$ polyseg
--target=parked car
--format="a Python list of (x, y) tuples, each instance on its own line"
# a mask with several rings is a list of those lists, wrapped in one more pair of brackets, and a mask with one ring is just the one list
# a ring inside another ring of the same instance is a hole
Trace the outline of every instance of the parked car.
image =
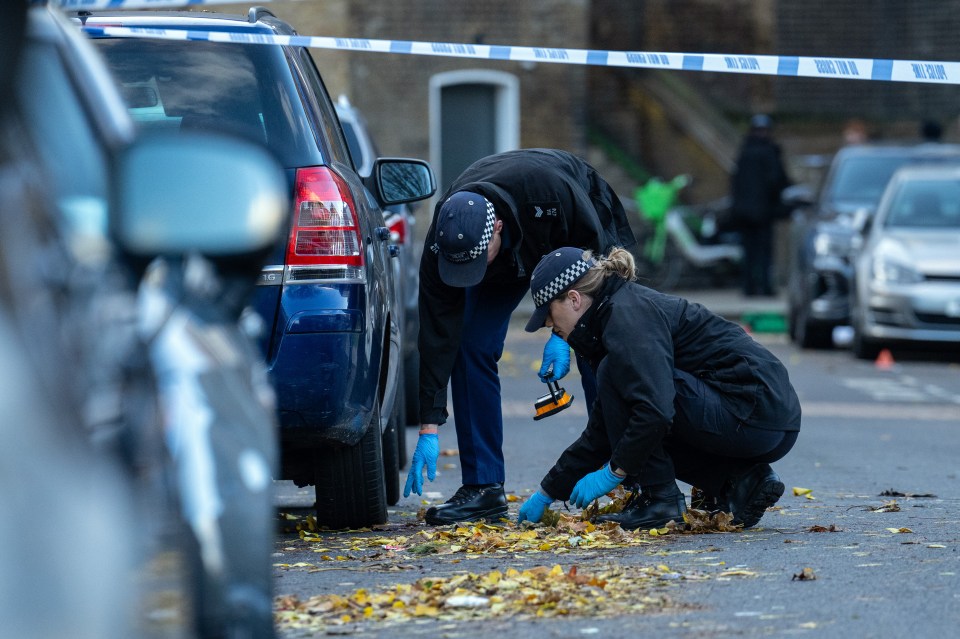
[(896, 169), (906, 164), (948, 161), (960, 156), (960, 146), (941, 144), (887, 144), (883, 145), (854, 145), (843, 148), (833, 158), (830, 168), (816, 197), (802, 185), (788, 189), (785, 196), (788, 206), (794, 209), (789, 230), (787, 291), (789, 335), (796, 344), (805, 348), (831, 347), (834, 327), (850, 324), (850, 310), (849, 303), (853, 270), (851, 243), (857, 232), (852, 223), (856, 214), (870, 215), (875, 208), (888, 181)]
[[(238, 307), (228, 303), (253, 290), (263, 257), (275, 244), (286, 216), (286, 180), (276, 160), (251, 143), (212, 134), (138, 137), (118, 89), (102, 58), (59, 9), (34, 2), (29, 11), (19, 73), (0, 132), (0, 315), (6, 321), (3, 348), (18, 364), (4, 358), (4, 391), (17, 394), (0, 402), (6, 417), (2, 467), (18, 479), (6, 486), (3, 541), (8, 548), (43, 548), (39, 553), (0, 553), (4, 631), (15, 637), (144, 637), (156, 629), (147, 617), (157, 591), (153, 577), (176, 578), (174, 570), (158, 576), (151, 560), (168, 551), (183, 558), (182, 613), (193, 612), (197, 637), (273, 637), (271, 550), (273, 538), (271, 470), (276, 464), (275, 415), (261, 357), (236, 328)], [(23, 522), (51, 519), (68, 522), (70, 542), (63, 546), (63, 526), (23, 527)]]
[[(392, 246), (396, 247), (398, 255), (393, 264), (397, 295), (396, 307), (403, 309), (402, 319), (403, 351), (402, 401), (397, 404), (407, 425), (419, 424), (419, 350), (417, 344), (419, 329), (419, 255), (415, 241), (415, 212), (413, 202), (385, 207), (384, 211), (386, 226), (390, 229)], [(381, 155), (370, 133), (369, 127), (361, 111), (344, 95), (339, 95), (335, 106), (356, 169), (362, 177), (367, 178), (371, 175), (376, 158)], [(406, 465), (406, 448), (401, 440), (400, 455), (400, 468)]]
[(206, 30), (268, 35), (296, 35), (292, 27), (261, 7), (252, 7), (246, 16), (201, 12), (139, 13), (85, 13), (81, 17), (127, 94), (129, 110), (142, 129), (191, 129), (232, 131), (265, 145), (285, 167), (293, 203), (287, 239), (268, 260), (252, 303), (265, 325), (259, 342), (278, 398), (282, 479), (315, 486), (318, 523), (331, 528), (359, 527), (386, 521), (386, 507), (399, 499), (399, 446), (402, 439), (402, 418), (394, 408), (402, 366), (402, 310), (395, 308), (391, 237), (381, 208), (429, 197), (435, 189), (433, 174), (425, 161), (377, 158), (366, 181), (355, 171), (335, 109), (309, 51), (305, 47), (184, 40), (170, 41), (146, 38), (103, 38), (93, 31), (100, 25)]
[(863, 243), (855, 262), (855, 285), (852, 304), (853, 350), (856, 357), (874, 359), (882, 348), (903, 344), (960, 347), (960, 163), (949, 165), (900, 168), (893, 176), (872, 219), (862, 220)]

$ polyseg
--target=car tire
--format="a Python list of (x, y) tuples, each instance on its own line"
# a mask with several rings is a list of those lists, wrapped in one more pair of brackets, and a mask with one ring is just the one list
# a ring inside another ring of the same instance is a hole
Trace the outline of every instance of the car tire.
[(833, 326), (825, 326), (811, 322), (806, 312), (798, 308), (793, 315), (789, 331), (796, 345), (805, 349), (824, 349), (833, 347), (832, 336)]
[(383, 463), (384, 469), (386, 500), (388, 505), (393, 506), (399, 501), (400, 493), (401, 443), (398, 433), (402, 433), (405, 427), (403, 423), (404, 414), (402, 388), (399, 388), (396, 397), (391, 417), (382, 436)]
[(851, 344), (851, 350), (856, 358), (866, 360), (875, 360), (881, 351), (882, 344), (865, 337), (861, 321), (855, 321), (853, 338)]
[(356, 445), (319, 450), (315, 466), (316, 518), (319, 525), (332, 529), (358, 528), (385, 523), (387, 519), (387, 506), (379, 409), (378, 405), (363, 437)]

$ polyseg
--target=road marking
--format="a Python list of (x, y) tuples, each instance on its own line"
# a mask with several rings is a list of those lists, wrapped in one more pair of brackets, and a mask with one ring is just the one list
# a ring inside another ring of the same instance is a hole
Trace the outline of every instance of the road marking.
[(840, 381), (846, 387), (863, 393), (881, 402), (906, 402), (929, 403), (933, 400), (960, 404), (960, 395), (933, 384), (921, 385), (920, 381), (911, 376), (904, 375), (896, 378), (879, 378), (873, 377), (847, 378)]
[[(960, 407), (950, 404), (910, 404), (851, 402), (802, 402), (802, 411), (805, 417), (883, 420), (888, 421), (952, 421), (960, 424)], [(534, 414), (533, 401), (507, 400), (502, 403), (503, 417), (512, 419), (528, 417), (531, 421)], [(583, 402), (576, 402), (560, 414), (566, 417), (574, 417), (586, 419), (586, 410)]]
[(952, 421), (960, 424), (960, 408), (953, 405), (931, 404), (918, 405), (912, 404), (839, 402), (810, 402), (801, 404), (803, 415), (807, 417), (835, 417), (849, 419), (893, 420), (946, 421)]

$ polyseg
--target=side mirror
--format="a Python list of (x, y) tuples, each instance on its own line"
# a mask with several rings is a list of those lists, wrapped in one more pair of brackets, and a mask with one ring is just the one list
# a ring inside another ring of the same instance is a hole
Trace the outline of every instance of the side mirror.
[(812, 206), (815, 202), (815, 195), (813, 190), (808, 184), (796, 184), (788, 187), (781, 192), (781, 199), (782, 203), (792, 210), (792, 209)]
[(247, 141), (214, 134), (146, 135), (123, 151), (118, 159), (111, 233), (123, 250), (133, 256), (149, 259), (195, 252), (210, 258), (234, 258), (257, 254), (274, 246), (287, 218), (288, 187), (282, 169), (266, 150)]
[(870, 230), (872, 219), (870, 209), (866, 208), (858, 208), (854, 213), (851, 222), (851, 227), (861, 236), (865, 236)]
[(385, 206), (421, 200), (430, 197), (436, 190), (436, 181), (432, 170), (427, 162), (421, 160), (398, 158), (378, 158), (375, 162), (371, 177), (364, 182), (373, 181), (368, 186), (381, 202)]

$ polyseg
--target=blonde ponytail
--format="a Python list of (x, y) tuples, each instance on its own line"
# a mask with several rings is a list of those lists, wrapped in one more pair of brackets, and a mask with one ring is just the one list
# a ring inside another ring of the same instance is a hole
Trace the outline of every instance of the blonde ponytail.
[[(635, 262), (633, 255), (628, 251), (620, 247), (615, 247), (605, 256), (596, 257), (597, 264), (588, 270), (571, 288), (585, 295), (593, 296), (602, 286), (606, 278), (612, 275), (618, 275), (628, 281), (636, 281)], [(584, 260), (589, 260), (592, 252), (586, 251), (584, 255)]]

